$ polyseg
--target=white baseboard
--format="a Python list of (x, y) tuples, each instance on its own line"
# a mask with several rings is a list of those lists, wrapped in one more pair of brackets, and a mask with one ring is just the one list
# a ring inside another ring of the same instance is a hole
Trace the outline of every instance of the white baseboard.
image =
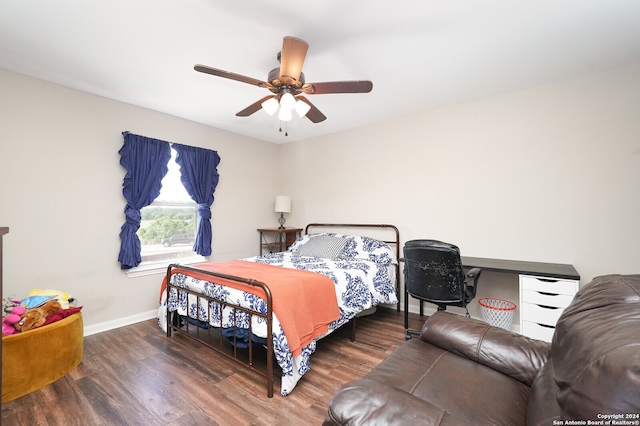
[(84, 327), (84, 336), (87, 337), (87, 336), (118, 328), (154, 318), (156, 318), (158, 313), (157, 309), (122, 318)]
[[(156, 319), (158, 311), (156, 309), (127, 317), (109, 321), (90, 326), (84, 327), (84, 337), (91, 335), (129, 325), (154, 318)], [(436, 312), (436, 309), (425, 306), (424, 311), (425, 316), (429, 316)], [(419, 314), (419, 307), (410, 306), (409, 312)], [(519, 324), (512, 324), (512, 331), (519, 333)], [(386, 308), (390, 308), (395, 309), (395, 305), (380, 305)]]

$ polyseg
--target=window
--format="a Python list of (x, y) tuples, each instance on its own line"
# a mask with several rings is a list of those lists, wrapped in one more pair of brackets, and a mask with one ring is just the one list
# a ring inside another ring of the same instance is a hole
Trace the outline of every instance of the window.
[(193, 251), (199, 217), (196, 204), (188, 194), (182, 183), (178, 164), (175, 162), (177, 152), (171, 147), (171, 158), (168, 164), (168, 171), (162, 181), (162, 188), (160, 194), (151, 205), (141, 209), (141, 223), (137, 234), (141, 243), (142, 266), (152, 263), (167, 263), (176, 260), (182, 261), (186, 258), (202, 258)]
[[(124, 131), (124, 144), (119, 151), (121, 164), (126, 171), (123, 181), (123, 194), (127, 203), (124, 210), (126, 219), (121, 227), (120, 236), (121, 242), (118, 257), (122, 269), (128, 270), (142, 264), (142, 245), (145, 245), (146, 262), (173, 259), (180, 259), (180, 263), (186, 263), (184, 256), (192, 257), (192, 249), (201, 257), (210, 256), (212, 251), (211, 205), (214, 201), (214, 192), (219, 180), (217, 169), (220, 159), (216, 151), (149, 138)], [(195, 242), (192, 248), (175, 250), (173, 246), (186, 245), (192, 235)], [(147, 206), (160, 207), (145, 213), (147, 223), (142, 226), (142, 209)], [(190, 209), (197, 213), (197, 217), (191, 220)], [(172, 172), (168, 176), (170, 162)], [(140, 239), (141, 235), (145, 239), (143, 244)], [(192, 232), (192, 224), (196, 231)]]

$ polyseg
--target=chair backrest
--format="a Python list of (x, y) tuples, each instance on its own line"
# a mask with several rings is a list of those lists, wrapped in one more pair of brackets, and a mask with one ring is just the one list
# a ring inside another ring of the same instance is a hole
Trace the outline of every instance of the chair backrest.
[(403, 250), (405, 266), (404, 272), (405, 276), (405, 286), (410, 295), (416, 298), (440, 305), (466, 306), (467, 300), (466, 294), (465, 275), (461, 262), (459, 248), (455, 245), (435, 240), (412, 240), (405, 243)]

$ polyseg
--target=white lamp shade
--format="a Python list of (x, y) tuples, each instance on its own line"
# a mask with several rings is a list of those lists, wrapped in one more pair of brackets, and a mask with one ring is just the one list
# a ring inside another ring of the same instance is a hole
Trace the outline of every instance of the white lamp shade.
[(275, 201), (275, 209), (274, 211), (278, 213), (290, 213), (291, 209), (291, 199), (289, 196), (277, 195)]
[(273, 115), (278, 108), (279, 105), (277, 100), (273, 97), (263, 102), (261, 105), (264, 110), (268, 115), (273, 116)]
[(305, 116), (309, 111), (312, 108), (306, 102), (299, 100), (296, 102), (295, 109), (296, 111), (301, 118)]
[(289, 111), (293, 110), (294, 106), (295, 108), (296, 101), (295, 97), (290, 93), (286, 92), (281, 98), (280, 101), (280, 105), (281, 109), (285, 109)]
[(292, 120), (292, 113), (290, 109), (286, 109), (281, 106), (280, 111), (278, 116), (279, 120), (284, 121), (288, 121)]

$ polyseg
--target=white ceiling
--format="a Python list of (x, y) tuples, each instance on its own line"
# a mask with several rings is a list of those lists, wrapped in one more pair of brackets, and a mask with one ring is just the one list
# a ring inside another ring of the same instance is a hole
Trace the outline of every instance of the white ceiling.
[[(549, 83), (640, 62), (640, 0), (408, 0), (395, 2), (376, 0), (326, 0), (287, 2), (268, 0), (1, 0), (0, 5), (0, 68), (275, 143), (306, 139), (446, 105)], [(264, 88), (195, 72), (192, 67), (198, 63), (266, 81), (268, 71), (279, 66), (276, 57), (285, 34), (301, 38), (310, 44), (303, 70), (308, 82), (348, 80), (372, 80), (373, 92), (365, 94), (332, 94), (307, 96), (328, 118), (317, 125), (305, 118), (294, 118), (288, 125), (288, 137), (277, 131), (281, 122), (260, 110), (248, 118), (235, 117), (235, 113), (270, 93)]]

